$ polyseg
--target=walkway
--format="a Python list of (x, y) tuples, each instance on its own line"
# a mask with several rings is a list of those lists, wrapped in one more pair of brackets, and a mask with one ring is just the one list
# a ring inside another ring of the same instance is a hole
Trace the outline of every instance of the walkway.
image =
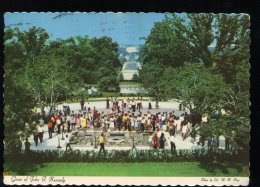
[[(152, 110), (148, 110), (148, 106), (149, 102), (147, 101), (142, 101), (143, 109), (141, 109), (142, 114), (143, 113), (147, 113), (147, 111), (150, 111), (155, 114), (155, 113), (160, 112), (169, 112), (167, 113), (174, 111), (175, 115), (179, 116), (180, 115), (185, 111), (179, 111), (179, 102), (175, 100), (169, 100), (171, 101), (163, 102), (159, 102), (159, 109), (155, 109), (155, 104), (157, 104), (153, 101), (151, 102), (152, 106)], [(96, 109), (100, 112), (104, 111), (102, 112), (106, 113), (111, 111), (111, 109), (106, 109), (106, 102), (105, 100), (103, 101), (90, 101), (88, 105), (88, 102), (85, 102), (85, 106), (88, 107), (90, 106), (91, 108), (96, 107)], [(80, 107), (80, 103), (65, 103), (57, 105), (57, 109), (59, 110), (63, 110), (63, 106), (69, 106), (72, 112), (73, 111), (75, 112), (73, 113), (78, 113), (81, 106)], [(49, 107), (45, 107), (45, 109), (44, 109), (46, 112), (49, 111)], [(119, 104), (121, 104), (121, 101), (119, 97)], [(37, 112), (40, 112), (40, 110), (38, 107)], [(187, 108), (186, 110), (189, 114), (189, 110)], [(100, 98), (94, 98), (97, 99), (102, 99)], [(110, 103), (110, 107), (112, 106)]]
[[(52, 139), (49, 139), (48, 133), (48, 129), (47, 125), (44, 125), (44, 129), (43, 141), (42, 143), (38, 143), (38, 146), (36, 146), (33, 140), (33, 136), (29, 137), (29, 139), (28, 139), (31, 144), (31, 150), (65, 150), (66, 146), (65, 144), (65, 140), (60, 140), (60, 146), (63, 148), (57, 148), (58, 146), (58, 138), (62, 139), (61, 138), (61, 135), (53, 134), (53, 135)], [(198, 146), (197, 143), (192, 144), (189, 137), (185, 140), (183, 142), (181, 135), (176, 135), (175, 139), (176, 147), (177, 150), (184, 149), (191, 149), (189, 150), (196, 149), (201, 149), (201, 146)], [(99, 150), (99, 146), (98, 144), (98, 149), (94, 149), (94, 145), (92, 146), (73, 146), (72, 144), (72, 149), (75, 150), (82, 150), (80, 151), (89, 150), (94, 150), (98, 151)], [(106, 150), (129, 150), (133, 147), (130, 146), (128, 147), (106, 147)], [(170, 149), (169, 134), (168, 132), (164, 132), (166, 140), (167, 140), (167, 145), (164, 149)], [(148, 143), (147, 146), (136, 146), (137, 149), (140, 149), (145, 150), (150, 149)], [(157, 136), (160, 136), (161, 131), (159, 131)], [(23, 141), (23, 145), (22, 149), (24, 149), (24, 143)], [(199, 137), (197, 137), (197, 142), (199, 139)], [(70, 136), (70, 132), (68, 135)], [(66, 134), (64, 134), (65, 138)]]
[[(31, 150), (65, 150), (65, 141), (60, 139), (60, 144), (62, 148), (57, 149), (58, 143), (58, 138), (62, 139), (60, 135), (53, 134), (53, 139), (48, 139), (48, 130), (47, 125), (44, 125), (45, 130), (43, 138), (43, 143), (39, 143), (36, 147), (32, 136), (28, 139), (31, 143)], [(146, 113), (149, 111), (154, 114), (158, 112), (167, 112), (169, 113), (174, 111), (175, 115), (178, 116), (185, 112), (179, 110), (179, 102), (176, 100), (171, 100), (167, 102), (159, 102), (159, 109), (155, 109), (155, 101), (151, 102), (153, 110), (148, 110), (149, 101), (142, 101), (143, 107), (141, 110), (142, 113)], [(182, 149), (201, 149), (201, 146), (198, 146), (196, 142), (192, 144), (189, 137), (183, 141), (181, 135), (176, 135), (175, 140), (176, 148), (177, 150)], [(106, 113), (111, 111), (111, 109), (106, 109), (106, 100), (102, 101), (91, 101), (86, 107), (90, 106), (91, 108), (95, 107), (100, 112), (104, 112)], [(80, 108), (80, 103), (64, 103), (57, 106), (59, 110), (63, 110), (63, 105), (70, 107), (71, 111), (74, 111), (74, 113), (78, 113)], [(72, 146), (73, 149), (84, 150), (97, 150), (99, 149), (94, 149), (94, 145), (90, 147), (83, 146), (81, 147), (77, 145), (76, 147)], [(106, 147), (106, 150), (127, 150), (131, 149), (130, 145), (129, 147)], [(170, 149), (169, 134), (168, 132), (164, 132), (165, 136), (167, 140), (167, 144), (166, 149)], [(150, 149), (148, 145), (146, 146), (136, 146), (137, 149)], [(106, 98), (95, 98), (95, 100), (104, 99)], [(48, 111), (49, 107), (45, 107), (45, 111)], [(195, 138), (198, 142), (199, 137)], [(119, 98), (119, 102), (121, 103), (121, 98)], [(189, 113), (188, 109), (185, 111)], [(37, 112), (40, 112), (39, 108)], [(24, 148), (24, 142), (23, 144), (23, 150)], [(145, 99), (150, 99), (148, 98), (142, 98)], [(88, 104), (86, 101), (85, 104)], [(160, 132), (157, 134), (160, 135)]]

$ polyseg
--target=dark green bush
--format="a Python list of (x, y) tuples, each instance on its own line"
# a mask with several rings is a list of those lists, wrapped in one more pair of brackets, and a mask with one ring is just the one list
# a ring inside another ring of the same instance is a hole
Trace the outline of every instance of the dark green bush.
[(221, 162), (226, 161), (230, 162), (237, 161), (247, 161), (246, 153), (242, 152), (231, 152), (224, 150), (179, 150), (171, 152), (170, 150), (138, 150), (134, 149), (132, 150), (116, 150), (108, 151), (104, 154), (103, 152), (100, 153), (96, 151), (84, 151), (74, 150), (73, 152), (57, 151), (45, 150), (47, 151), (32, 151), (28, 154), (20, 153), (4, 153), (4, 157), (6, 162), (31, 162), (35, 163), (52, 162), (123, 162), (121, 163), (128, 162), (190, 162), (194, 161), (205, 162), (214, 162), (212, 161)]

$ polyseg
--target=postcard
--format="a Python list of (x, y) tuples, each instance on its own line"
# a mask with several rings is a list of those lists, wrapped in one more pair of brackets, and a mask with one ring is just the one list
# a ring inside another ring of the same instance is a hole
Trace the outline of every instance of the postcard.
[(249, 137), (250, 121), (249, 98), (250, 18), (248, 14), (170, 13), (78, 12), (7, 12), (4, 16), (5, 20), (4, 37), (5, 72), (4, 77), (4, 160), (4, 183), (10, 185), (73, 185), (166, 185), (209, 185), (226, 186), (249, 185)]

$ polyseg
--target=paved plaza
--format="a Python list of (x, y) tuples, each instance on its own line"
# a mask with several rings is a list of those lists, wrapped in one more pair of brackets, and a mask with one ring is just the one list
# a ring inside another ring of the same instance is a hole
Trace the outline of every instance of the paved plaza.
[[(147, 113), (147, 111), (149, 111), (153, 113), (154, 114), (158, 112), (173, 112), (173, 110), (176, 116), (182, 115), (181, 114), (185, 111), (180, 111), (179, 109), (179, 105), (180, 103), (176, 100), (170, 100), (166, 102), (159, 102), (159, 109), (155, 109), (156, 103), (157, 102), (153, 101), (151, 102), (152, 106), (152, 110), (148, 110), (148, 106), (149, 104), (148, 97), (144, 97), (142, 103), (143, 108), (141, 110), (142, 114)], [(110, 109), (106, 109), (106, 103), (105, 99), (107, 98), (91, 98), (91, 101), (86, 101), (85, 104), (86, 107), (90, 107), (92, 109), (95, 107), (100, 112), (104, 111), (102, 112), (106, 113), (111, 111), (111, 109)], [(64, 102), (64, 103), (57, 105), (57, 109), (62, 111), (63, 110), (63, 106), (69, 106), (71, 111), (72, 111), (76, 114), (79, 113), (80, 107), (81, 107), (79, 102), (77, 103), (68, 103)], [(119, 103), (120, 106), (122, 101), (123, 97), (118, 97)], [(45, 107), (44, 109), (46, 112), (49, 111), (49, 107)], [(40, 112), (40, 110), (38, 107), (37, 112)], [(188, 109), (184, 110), (189, 113), (189, 111)], [(110, 108), (111, 108), (112, 104), (110, 101)], [(136, 109), (135, 115), (136, 114), (138, 113)], [(132, 99), (132, 97), (129, 98)]]
[[(48, 128), (46, 124), (44, 127), (45, 128), (43, 137), (43, 141), (42, 143), (38, 143), (38, 146), (36, 146), (33, 140), (33, 136), (29, 137), (29, 141), (31, 144), (31, 150), (65, 150), (66, 146), (65, 144), (65, 140), (60, 140), (60, 146), (63, 148), (57, 148), (58, 146), (58, 139), (62, 139), (62, 135), (55, 134), (54, 133), (52, 138), (50, 140), (48, 134)], [(196, 149), (201, 149), (202, 147), (197, 145), (197, 143), (192, 144), (190, 140), (191, 140), (190, 137), (183, 141), (181, 135), (177, 134), (175, 138), (176, 150), (183, 149), (191, 149), (189, 150)], [(95, 147), (94, 143), (92, 146), (87, 146), (73, 145), (71, 146), (73, 150), (80, 150), (82, 151), (87, 150), (94, 150), (98, 151), (100, 147), (99, 146), (97, 142), (98, 147), (97, 149), (93, 148)], [(105, 146), (106, 150), (128, 150), (132, 149), (132, 146), (120, 147), (122, 146), (118, 147)], [(170, 149), (169, 133), (167, 132), (163, 132), (162, 130), (157, 133), (159, 137), (162, 132), (166, 135), (165, 136), (167, 142), (165, 146), (165, 149)], [(147, 141), (147, 145), (140, 146), (136, 146), (137, 149), (150, 149), (150, 148)], [(70, 136), (72, 132), (70, 133), (65, 133), (64, 136), (68, 135)], [(196, 137), (197, 141), (199, 140), (199, 137)], [(22, 149), (24, 149), (24, 142), (23, 145)]]
[[(65, 140), (61, 140), (62, 136), (54, 133), (52, 139), (49, 139), (48, 133), (48, 129), (47, 125), (44, 125), (44, 129), (43, 142), (38, 144), (38, 146), (36, 146), (33, 140), (33, 136), (29, 137), (29, 140), (31, 144), (31, 150), (65, 150), (66, 146), (65, 144)], [(149, 111), (154, 114), (158, 112), (167, 112), (169, 113), (174, 111), (175, 115), (178, 116), (185, 112), (179, 110), (179, 102), (172, 100), (167, 102), (159, 102), (159, 109), (155, 109), (155, 101), (151, 102), (152, 106), (152, 109), (148, 110), (148, 106), (149, 102), (147, 101), (142, 101), (143, 108), (140, 110), (143, 114)], [(190, 137), (189, 137), (183, 141), (183, 140), (180, 134), (177, 134), (175, 137), (176, 150), (185, 149), (201, 149), (202, 147), (197, 144), (199, 137), (196, 138), (196, 142), (193, 144)], [(106, 109), (106, 101), (101, 101), (97, 98), (95, 99), (91, 99), (91, 102), (85, 102), (86, 106), (91, 108), (95, 107), (100, 112), (106, 113), (111, 111), (111, 109)], [(70, 107), (71, 111), (78, 113), (80, 109), (80, 103), (64, 103), (57, 106), (58, 110), (62, 110), (64, 105)], [(95, 149), (95, 144), (86, 146), (82, 145), (72, 145), (72, 150), (82, 150), (80, 151), (89, 150), (99, 150), (99, 146), (97, 142), (98, 148)], [(132, 149), (132, 145), (130, 146), (106, 146), (106, 150), (127, 150)], [(161, 130), (158, 133), (158, 138), (162, 132), (163, 132), (165, 135), (166, 140), (165, 149), (170, 149), (169, 132), (164, 132)], [(151, 149), (147, 141), (147, 145), (137, 146), (136, 145), (136, 149)], [(70, 138), (72, 132), (70, 133), (64, 133), (64, 138), (67, 134)], [(60, 140), (60, 144), (61, 148), (57, 148), (59, 144), (59, 138)], [(46, 106), (45, 111), (50, 110)], [(89, 130), (86, 132), (93, 132), (93, 130)], [(143, 98), (147, 100), (150, 98)], [(186, 112), (190, 113), (187, 109)], [(122, 98), (119, 98), (120, 102)], [(37, 112), (40, 112), (39, 108)], [(23, 147), (24, 150), (24, 144)], [(111, 103), (110, 106), (111, 108)], [(117, 132), (119, 131), (114, 131)]]
[[(36, 146), (33, 140), (33, 136), (29, 137), (29, 140), (31, 144), (31, 150), (66, 150), (65, 140), (61, 140), (63, 135), (54, 133), (52, 139), (49, 139), (48, 132), (48, 128), (45, 123), (44, 128), (43, 142), (38, 144), (38, 146)], [(181, 111), (179, 109), (179, 102), (175, 100), (171, 100), (166, 102), (159, 102), (159, 109), (155, 109), (155, 101), (151, 101), (152, 109), (148, 110), (148, 98), (143, 98), (144, 99), (142, 102), (143, 107), (140, 111), (144, 114), (149, 111), (153, 114), (160, 112), (168, 112), (166, 113), (174, 112), (175, 115), (178, 116), (185, 112), (189, 113), (189, 110)], [(181, 134), (176, 134), (175, 139), (176, 149), (178, 150), (183, 149), (187, 149), (191, 150), (196, 149), (200, 149), (203, 147), (200, 145), (198, 145), (199, 135), (197, 135), (196, 140), (193, 145), (190, 136), (183, 141)], [(104, 112), (105, 114), (111, 112), (111, 109), (106, 109), (106, 103), (105, 98), (95, 98), (90, 101), (84, 104), (92, 109), (95, 107), (100, 112)], [(57, 110), (63, 110), (63, 106), (69, 106), (71, 110), (76, 114), (79, 113), (80, 107), (80, 103), (64, 103), (57, 105)], [(94, 150), (98, 151), (100, 147), (98, 141), (96, 149), (94, 143), (91, 145), (73, 145), (71, 146), (73, 150), (82, 150), (80, 151), (89, 150)], [(105, 146), (106, 150), (127, 150), (132, 149), (132, 144), (125, 146)], [(165, 145), (165, 149), (170, 149), (170, 143), (169, 136), (170, 138), (169, 132), (165, 132), (161, 129), (158, 133), (158, 138), (162, 132), (165, 134), (166, 141)], [(151, 149), (147, 140), (147, 144), (141, 145), (136, 145), (136, 149)], [(93, 134), (96, 133), (100, 135), (101, 131), (93, 131), (91, 128), (86, 131)], [(73, 132), (63, 134), (64, 138), (67, 134), (70, 138)], [(50, 109), (47, 107), (45, 107), (45, 111), (48, 111)], [(60, 140), (60, 144), (61, 148), (57, 148), (59, 144), (59, 138)], [(122, 98), (118, 98), (120, 103), (121, 103)], [(135, 115), (139, 114), (136, 110)], [(205, 148), (208, 146), (206, 141)], [(37, 112), (40, 112), (40, 109), (37, 109)], [(131, 109), (127, 109), (124, 111), (128, 111)], [(120, 131), (118, 131), (112, 131), (116, 133)], [(23, 145), (22, 149), (24, 149), (24, 141)], [(112, 106), (110, 101), (110, 107)], [(223, 144), (225, 143), (221, 143), (223, 148)], [(219, 140), (222, 142), (224, 140)], [(101, 101), (99, 100), (104, 99)]]

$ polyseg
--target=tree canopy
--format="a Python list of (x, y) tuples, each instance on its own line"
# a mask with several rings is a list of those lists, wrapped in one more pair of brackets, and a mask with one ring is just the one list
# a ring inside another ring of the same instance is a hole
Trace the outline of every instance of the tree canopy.
[(249, 122), (249, 47), (250, 43), (249, 30), (249, 16), (244, 14), (192, 14), (183, 15), (173, 14), (167, 14), (164, 20), (155, 24), (147, 38), (145, 39), (145, 43), (141, 50), (141, 58), (144, 64), (141, 71), (139, 72), (143, 84), (151, 96), (161, 99), (167, 99), (174, 98), (178, 99), (193, 113), (201, 114), (206, 113), (212, 114), (223, 109), (230, 111), (229, 115), (212, 120), (207, 125), (200, 129), (201, 135), (210, 136), (215, 136), (224, 135), (245, 148), (248, 144)]
[[(29, 125), (30, 133), (35, 125), (31, 125), (33, 121), (32, 116), (31, 109), (38, 105), (42, 107), (46, 105), (54, 106), (56, 102), (75, 97), (74, 93), (85, 87), (85, 84), (94, 85), (102, 90), (108, 90), (110, 87), (118, 89), (118, 78), (121, 65), (119, 61), (118, 47), (117, 43), (113, 42), (111, 38), (107, 37), (96, 38), (80, 37), (73, 37), (65, 40), (57, 39), (50, 39), (49, 35), (44, 29), (33, 27), (23, 32), (17, 28), (13, 29), (9, 28), (5, 29), (4, 43), (5, 45), (5, 63), (4, 67), (5, 71), (5, 80), (4, 84), (5, 92), (4, 108), (5, 114), (5, 141), (8, 145), (13, 144), (14, 138), (20, 130), (25, 131), (26, 127), (26, 122)], [(30, 135), (25, 133), (25, 136)]]

